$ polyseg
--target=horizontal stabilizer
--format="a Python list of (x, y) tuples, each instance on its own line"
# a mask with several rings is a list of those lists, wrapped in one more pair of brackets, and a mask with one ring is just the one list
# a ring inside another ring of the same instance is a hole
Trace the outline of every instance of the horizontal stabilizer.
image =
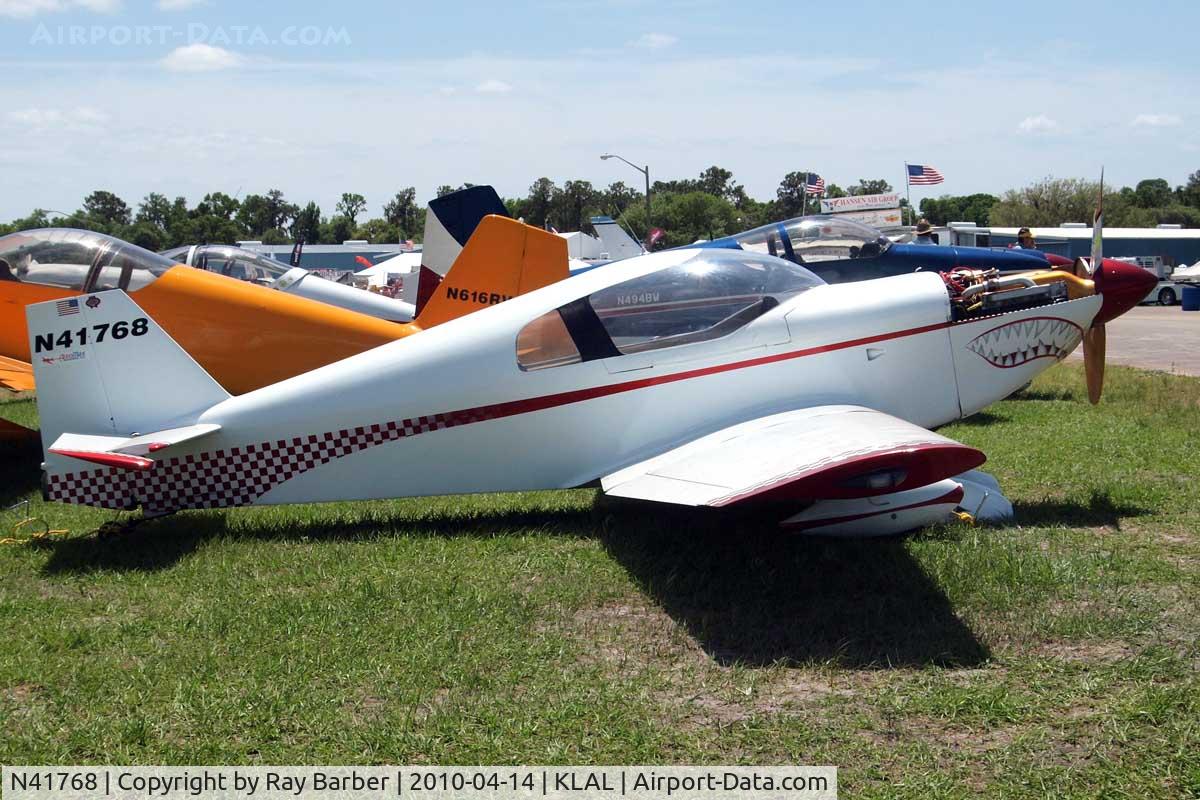
[(220, 424), (197, 424), (129, 437), (120, 437), (64, 433), (56, 439), (49, 449), (50, 453), (109, 466), (137, 470), (149, 469), (154, 463), (150, 455), (178, 444), (199, 438), (220, 430)]

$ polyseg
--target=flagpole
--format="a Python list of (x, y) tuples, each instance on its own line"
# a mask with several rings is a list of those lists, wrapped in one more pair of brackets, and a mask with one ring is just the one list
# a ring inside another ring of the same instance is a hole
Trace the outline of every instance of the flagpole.
[(806, 172), (802, 186), (802, 201), (801, 216), (805, 216), (807, 209), (807, 189), (810, 173)]
[(911, 189), (909, 177), (908, 162), (904, 162), (905, 170), (904, 168), (906, 184), (906, 200), (908, 208), (908, 215), (911, 224), (913, 217), (913, 212), (911, 204)]

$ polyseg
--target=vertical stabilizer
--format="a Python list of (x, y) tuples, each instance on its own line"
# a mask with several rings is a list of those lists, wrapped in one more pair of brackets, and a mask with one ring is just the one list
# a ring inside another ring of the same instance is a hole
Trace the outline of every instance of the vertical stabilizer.
[(483, 218), (489, 215), (508, 216), (506, 208), (492, 186), (482, 184), (450, 193), (430, 201), (426, 217), (422, 254), (422, 265), (443, 277), (447, 273)]
[(200, 412), (228, 398), (229, 394), (123, 291), (113, 290), (31, 305), (27, 309), (29, 339), (38, 391), (38, 406), (43, 444), (47, 448), (63, 433), (128, 436), (192, 422)]
[(420, 312), (415, 322), (424, 329), (556, 282), (568, 276), (567, 243), (562, 237), (505, 217), (488, 216), (480, 223), (450, 270)]
[(637, 256), (645, 252), (641, 245), (629, 235), (621, 225), (610, 217), (606, 216), (591, 217), (591, 223), (598, 237), (602, 243), (603, 249), (610, 260), (620, 260)]

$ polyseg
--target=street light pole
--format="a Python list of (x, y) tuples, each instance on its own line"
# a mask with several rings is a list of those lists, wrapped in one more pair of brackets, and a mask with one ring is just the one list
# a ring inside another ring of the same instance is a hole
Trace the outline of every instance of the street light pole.
[(642, 173), (645, 179), (646, 204), (647, 224), (645, 241), (646, 249), (649, 250), (649, 243), (650, 231), (652, 226), (651, 207), (651, 193), (650, 186), (649, 169), (648, 165), (641, 167), (619, 155), (606, 153), (600, 156), (601, 160), (607, 160), (611, 158), (616, 158), (622, 161), (636, 170)]

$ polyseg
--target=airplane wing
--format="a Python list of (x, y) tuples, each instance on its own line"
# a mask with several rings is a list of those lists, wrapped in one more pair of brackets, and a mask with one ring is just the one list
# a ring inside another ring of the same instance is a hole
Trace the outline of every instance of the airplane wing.
[(35, 387), (33, 371), (30, 363), (0, 355), (0, 387), (15, 392), (32, 391)]
[(685, 505), (722, 507), (750, 501), (760, 502), (834, 500), (883, 496), (923, 487), (978, 467), (986, 458), (982, 452), (887, 414), (863, 407), (840, 405), (802, 409), (764, 417), (721, 430), (604, 477), (601, 485), (608, 495)]

